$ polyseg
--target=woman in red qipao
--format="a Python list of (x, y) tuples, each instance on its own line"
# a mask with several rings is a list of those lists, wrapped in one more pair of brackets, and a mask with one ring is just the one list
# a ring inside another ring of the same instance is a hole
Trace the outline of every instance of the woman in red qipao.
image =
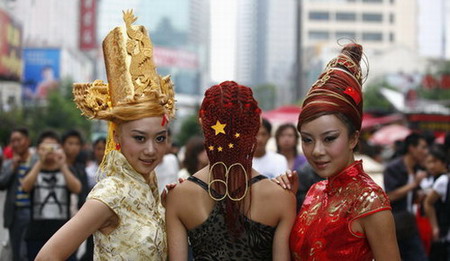
[[(308, 192), (290, 235), (290, 248), (293, 260), (374, 260), (400, 260), (389, 199), (382, 189), (364, 172), (361, 161), (354, 161), (354, 150), (358, 142), (362, 118), (362, 102), (360, 61), (362, 54), (362, 46), (353, 43), (344, 47), (339, 56), (330, 61), (325, 70), (311, 88), (304, 101), (297, 128), (301, 134), (303, 151), (309, 163), (317, 174), (326, 179), (313, 185)], [(289, 172), (275, 181), (284, 187), (291, 187), (295, 192), (298, 185), (298, 176)]]

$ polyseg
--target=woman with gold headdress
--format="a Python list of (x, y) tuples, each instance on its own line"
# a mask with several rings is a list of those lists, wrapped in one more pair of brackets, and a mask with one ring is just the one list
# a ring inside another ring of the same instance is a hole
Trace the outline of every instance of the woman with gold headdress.
[(109, 132), (104, 159), (100, 167), (105, 175), (91, 191), (86, 202), (76, 215), (69, 221), (48, 241), (39, 254), (36, 260), (65, 260), (89, 235), (94, 234), (94, 260), (166, 260), (166, 237), (163, 210), (160, 201), (154, 169), (161, 160), (165, 152), (168, 127), (168, 120), (174, 116), (173, 87), (169, 77), (162, 77), (157, 74), (152, 57), (152, 45), (145, 27), (132, 25), (136, 19), (130, 10), (124, 13), (125, 27), (117, 27), (108, 34), (103, 42), (103, 48), (108, 80), (108, 85), (98, 80), (91, 84), (74, 84), (75, 103), (87, 117), (110, 121)]
[(199, 116), (205, 138), (205, 145), (210, 164), (180, 184), (168, 194), (166, 211), (169, 251), (169, 260), (186, 260), (188, 253), (188, 237), (192, 248), (194, 260), (289, 260), (289, 233), (295, 217), (295, 198), (293, 194), (280, 188), (252, 168), (252, 160), (256, 144), (256, 136), (261, 124), (260, 110), (250, 88), (228, 81), (212, 87), (207, 90), (200, 109)]
[[(356, 260), (360, 261), (379, 260), (400, 260), (389, 199), (383, 190), (364, 172), (361, 161), (354, 161), (354, 150), (357, 145), (362, 121), (362, 81), (360, 63), (362, 52), (362, 45), (350, 44), (343, 48), (342, 52), (327, 65), (326, 69), (313, 85), (304, 100), (297, 127), (301, 135), (303, 151), (310, 165), (319, 176), (327, 179), (313, 185), (308, 192), (290, 235), (290, 246), (293, 260)], [(292, 190), (296, 191), (298, 184), (298, 176), (289, 173), (276, 179), (284, 187), (292, 186)]]

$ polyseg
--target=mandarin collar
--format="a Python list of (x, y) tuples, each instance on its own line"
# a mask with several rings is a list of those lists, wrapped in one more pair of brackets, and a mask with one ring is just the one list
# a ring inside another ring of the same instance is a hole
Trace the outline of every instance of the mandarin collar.
[(107, 154), (106, 157), (109, 157), (105, 160), (108, 164), (106, 172), (108, 176), (111, 176), (115, 174), (113, 173), (122, 173), (122, 174), (132, 178), (133, 179), (143, 183), (148, 184), (143, 176), (134, 169), (130, 164), (125, 157), (120, 151), (114, 150)]
[(332, 195), (336, 193), (342, 186), (348, 183), (348, 180), (353, 179), (360, 173), (363, 172), (362, 160), (355, 160), (353, 163), (348, 166), (338, 174), (328, 178), (324, 192), (330, 195)]

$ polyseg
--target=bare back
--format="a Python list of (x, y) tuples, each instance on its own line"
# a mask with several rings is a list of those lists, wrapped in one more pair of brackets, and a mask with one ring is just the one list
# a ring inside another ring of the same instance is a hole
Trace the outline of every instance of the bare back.
[[(264, 245), (263, 249), (259, 249), (255, 246), (249, 245), (241, 246), (249, 251), (267, 251), (269, 257), (276, 256), (278, 260), (284, 260), (283, 255), (288, 261), (289, 255), (288, 239), (290, 231), (295, 215), (295, 196), (290, 192), (284, 190), (279, 186), (267, 179), (259, 179), (250, 186), (251, 192), (243, 199), (245, 211), (241, 213), (247, 218), (248, 222), (247, 227), (244, 223), (244, 228), (252, 231), (244, 231), (244, 233), (251, 233), (260, 235), (269, 243)], [(211, 231), (211, 226), (217, 229), (218, 223), (224, 224), (222, 219), (217, 217), (219, 203), (212, 199), (205, 188), (194, 182), (188, 180), (179, 185), (172, 191), (168, 194), (168, 212), (166, 216), (169, 238), (169, 251), (177, 251), (170, 247), (172, 239), (177, 238), (177, 242), (182, 239), (177, 236), (175, 226), (171, 227), (173, 214), (185, 230), (184, 237), (190, 236), (192, 244), (194, 233), (198, 239), (198, 231), (204, 229)], [(200, 180), (200, 182), (207, 186), (208, 166), (195, 174), (194, 177)], [(260, 175), (254, 169), (252, 172), (252, 179)], [(226, 233), (226, 227), (222, 227), (221, 234)], [(194, 248), (194, 255), (197, 253)], [(173, 260), (183, 260), (181, 259), (170, 259)]]

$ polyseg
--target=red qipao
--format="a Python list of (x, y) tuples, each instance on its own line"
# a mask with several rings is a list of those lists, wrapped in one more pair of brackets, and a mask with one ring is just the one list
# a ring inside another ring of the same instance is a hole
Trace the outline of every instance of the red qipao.
[(358, 234), (351, 231), (352, 222), (356, 219), (382, 211), (391, 209), (389, 199), (382, 189), (364, 172), (361, 161), (357, 161), (338, 174), (326, 180), (314, 184), (308, 192), (290, 235), (290, 247), (293, 260), (315, 260), (319, 261), (328, 260), (363, 261), (374, 259), (367, 239), (364, 234)]

